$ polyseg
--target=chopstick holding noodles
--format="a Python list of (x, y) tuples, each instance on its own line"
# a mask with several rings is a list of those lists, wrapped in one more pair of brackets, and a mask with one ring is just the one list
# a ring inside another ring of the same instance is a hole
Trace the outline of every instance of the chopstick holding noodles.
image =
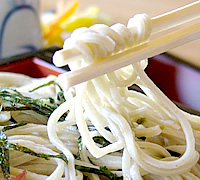
[(53, 61), (56, 66), (62, 66), (69, 64), (72, 71), (61, 75), (59, 77), (65, 79), (67, 87), (69, 87), (105, 74), (147, 58), (157, 55), (194, 40), (200, 38), (200, 22), (167, 34), (149, 41), (150, 35), (167, 30), (179, 25), (187, 23), (200, 17), (200, 1), (195, 2), (162, 15), (154, 17), (150, 19), (148, 15), (144, 14), (138, 14), (129, 20), (127, 27), (121, 24), (116, 24), (109, 27), (105, 25), (94, 25), (89, 28), (81, 28), (74, 31), (69, 39), (66, 40), (62, 50), (58, 51), (54, 54)]

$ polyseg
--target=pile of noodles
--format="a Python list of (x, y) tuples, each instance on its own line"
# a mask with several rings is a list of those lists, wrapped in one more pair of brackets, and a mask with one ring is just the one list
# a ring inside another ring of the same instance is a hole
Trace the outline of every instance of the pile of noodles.
[[(154, 84), (148, 77), (144, 70), (148, 63), (147, 59), (142, 61), (128, 66), (111, 73), (101, 76), (70, 88), (65, 88), (65, 78), (67, 74), (63, 74), (57, 77), (53, 76), (37, 79), (31, 78), (23, 75), (7, 73), (0, 73), (0, 82), (2, 87), (9, 87), (16, 88), (20, 93), (33, 98), (44, 98), (51, 97), (57, 102), (56, 96), (60, 89), (55, 85), (45, 86), (33, 92), (28, 92), (38, 86), (53, 80), (62, 87), (66, 101), (60, 104), (57, 109), (53, 111), (49, 118), (44, 117), (32, 111), (8, 112), (1, 112), (0, 116), (1, 129), (8, 122), (11, 116), (18, 122), (28, 122), (27, 125), (6, 131), (8, 142), (21, 145), (31, 149), (38, 153), (53, 154), (55, 155), (62, 152), (66, 157), (69, 163), (66, 163), (61, 159), (52, 158), (48, 160), (43, 159), (20, 152), (14, 151), (10, 151), (10, 165), (11, 175), (16, 176), (24, 170), (28, 170), (25, 179), (50, 179), (54, 180), (59, 179), (83, 179), (86, 175), (89, 179), (98, 180), (102, 177), (93, 173), (84, 173), (76, 169), (75, 165), (98, 169), (105, 167), (122, 179), (157, 179), (178, 179), (200, 179), (200, 166), (199, 162), (200, 142), (200, 117), (192, 115), (182, 111), (167, 98)], [(135, 16), (130, 20), (127, 27), (121, 24), (116, 24), (110, 27), (103, 25), (95, 25), (89, 28), (82, 28), (75, 30), (71, 37), (67, 39), (64, 45), (64, 49), (73, 47), (80, 51), (84, 56), (69, 64), (70, 69), (73, 70), (84, 66), (96, 59), (108, 56), (143, 42), (147, 40), (151, 30), (151, 25), (149, 17), (144, 14)], [(139, 86), (143, 92), (128, 90), (128, 87), (134, 84)], [(95, 137), (102, 137), (107, 143), (104, 147), (102, 144), (95, 141)], [(59, 119), (65, 112), (69, 112), (64, 121), (60, 122)], [(78, 141), (81, 137), (82, 147), (80, 153)], [(80, 159), (75, 158), (79, 151)]]

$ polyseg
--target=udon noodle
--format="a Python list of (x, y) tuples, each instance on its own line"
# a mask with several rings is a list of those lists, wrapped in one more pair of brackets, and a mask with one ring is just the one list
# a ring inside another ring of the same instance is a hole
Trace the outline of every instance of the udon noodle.
[[(86, 178), (94, 180), (105, 179), (104, 175), (111, 179), (166, 179), (200, 179), (200, 173), (199, 155), (200, 149), (200, 117), (182, 111), (163, 94), (146, 75), (144, 70), (148, 63), (146, 59), (118, 70), (66, 89), (65, 80), (67, 73), (56, 77), (51, 75), (45, 78), (36, 79), (23, 75), (8, 73), (0, 73), (1, 92), (6, 91), (13, 93), (13, 88), (25, 97), (42, 100), (43, 104), (52, 105), (50, 98), (54, 100), (56, 107), (51, 113), (49, 118), (31, 110), (11, 111), (2, 111), (0, 115), (1, 130), (6, 125), (10, 124), (13, 119), (18, 123), (27, 121), (25, 125), (4, 131), (9, 143), (16, 144), (30, 149), (35, 152), (55, 156), (61, 153), (66, 157), (67, 163), (60, 158), (49, 158), (49, 160), (14, 150), (10, 150), (10, 176), (16, 176), (24, 170), (28, 170), (24, 179), (46, 179), (50, 180), (63, 179), (73, 180)], [(81, 28), (74, 31), (69, 39), (65, 40), (64, 49), (75, 48), (84, 56), (69, 64), (70, 69), (74, 70), (114, 53), (118, 53), (147, 40), (151, 31), (151, 20), (146, 14), (139, 14), (130, 20), (127, 27), (121, 24), (116, 24), (110, 27), (103, 25), (94, 25), (89, 28)], [(137, 85), (142, 91), (131, 90), (127, 89), (133, 84)], [(63, 92), (65, 102), (57, 98), (59, 92)], [(1, 102), (2, 107), (10, 105), (2, 97)], [(51, 81), (56, 82), (49, 85), (41, 86)], [(16, 102), (14, 106), (23, 106)], [(64, 120), (60, 119), (67, 113)]]

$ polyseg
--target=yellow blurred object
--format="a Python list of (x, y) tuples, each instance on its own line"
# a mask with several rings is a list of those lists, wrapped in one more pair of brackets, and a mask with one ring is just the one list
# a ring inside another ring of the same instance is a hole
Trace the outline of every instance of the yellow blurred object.
[(80, 27), (89, 27), (94, 24), (99, 23), (103, 23), (109, 25), (110, 25), (111, 21), (108, 17), (100, 15), (99, 8), (95, 6), (90, 7), (83, 11), (78, 10), (79, 5), (79, 1), (75, 1), (73, 5), (69, 8), (68, 7), (67, 12), (61, 13), (64, 14), (56, 18), (56, 14), (53, 15), (55, 16), (51, 22), (49, 23), (44, 23), (43, 25), (44, 39), (44, 44), (45, 46), (56, 45), (62, 47), (63, 45), (64, 39), (66, 39), (66, 34), (68, 35), (74, 30)]
[(94, 6), (95, 7), (90, 7), (84, 11), (79, 13), (75, 14), (68, 19), (68, 21), (62, 23), (62, 29), (65, 31), (70, 32), (76, 29), (76, 28), (83, 27), (89, 27), (94, 24), (97, 23), (98, 23), (99, 17), (99, 11), (98, 7)]
[(55, 19), (52, 21), (46, 24), (43, 24), (44, 40), (44, 44), (45, 46), (57, 44), (60, 45), (58, 44), (62, 43), (62, 37), (61, 39), (60, 35), (62, 32), (61, 23), (67, 20), (77, 9), (80, 3), (78, 2), (80, 1), (74, 1), (72, 5), (67, 8), (68, 9), (64, 11), (66, 12), (60, 13), (59, 11), (59, 16), (56, 16), (55, 14)]

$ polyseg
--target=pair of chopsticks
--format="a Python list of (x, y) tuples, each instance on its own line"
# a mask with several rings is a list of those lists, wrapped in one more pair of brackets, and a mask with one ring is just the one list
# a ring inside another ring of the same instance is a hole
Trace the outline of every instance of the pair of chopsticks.
[[(108, 73), (114, 71), (118, 69), (137, 62), (143, 59), (149, 58), (162, 53), (179, 46), (194, 40), (200, 38), (200, 22), (195, 24), (184, 27), (178, 30), (175, 30), (172, 32), (144, 43), (135, 47), (129, 49), (120, 53), (109, 56), (105, 58), (100, 61), (96, 61), (89, 65), (85, 67), (69, 72), (65, 75), (60, 75), (65, 77), (65, 84), (69, 87), (73, 86), (80, 83)], [(192, 21), (200, 17), (200, 0), (195, 2), (187, 5), (169, 12), (152, 18), (152, 34), (155, 34)], [(72, 61), (77, 58), (81, 57), (80, 52), (75, 49), (71, 49), (67, 50), (63, 49), (63, 50), (58, 51), (54, 54), (53, 61), (59, 63), (54, 65), (60, 66), (64, 65), (64, 63)]]

